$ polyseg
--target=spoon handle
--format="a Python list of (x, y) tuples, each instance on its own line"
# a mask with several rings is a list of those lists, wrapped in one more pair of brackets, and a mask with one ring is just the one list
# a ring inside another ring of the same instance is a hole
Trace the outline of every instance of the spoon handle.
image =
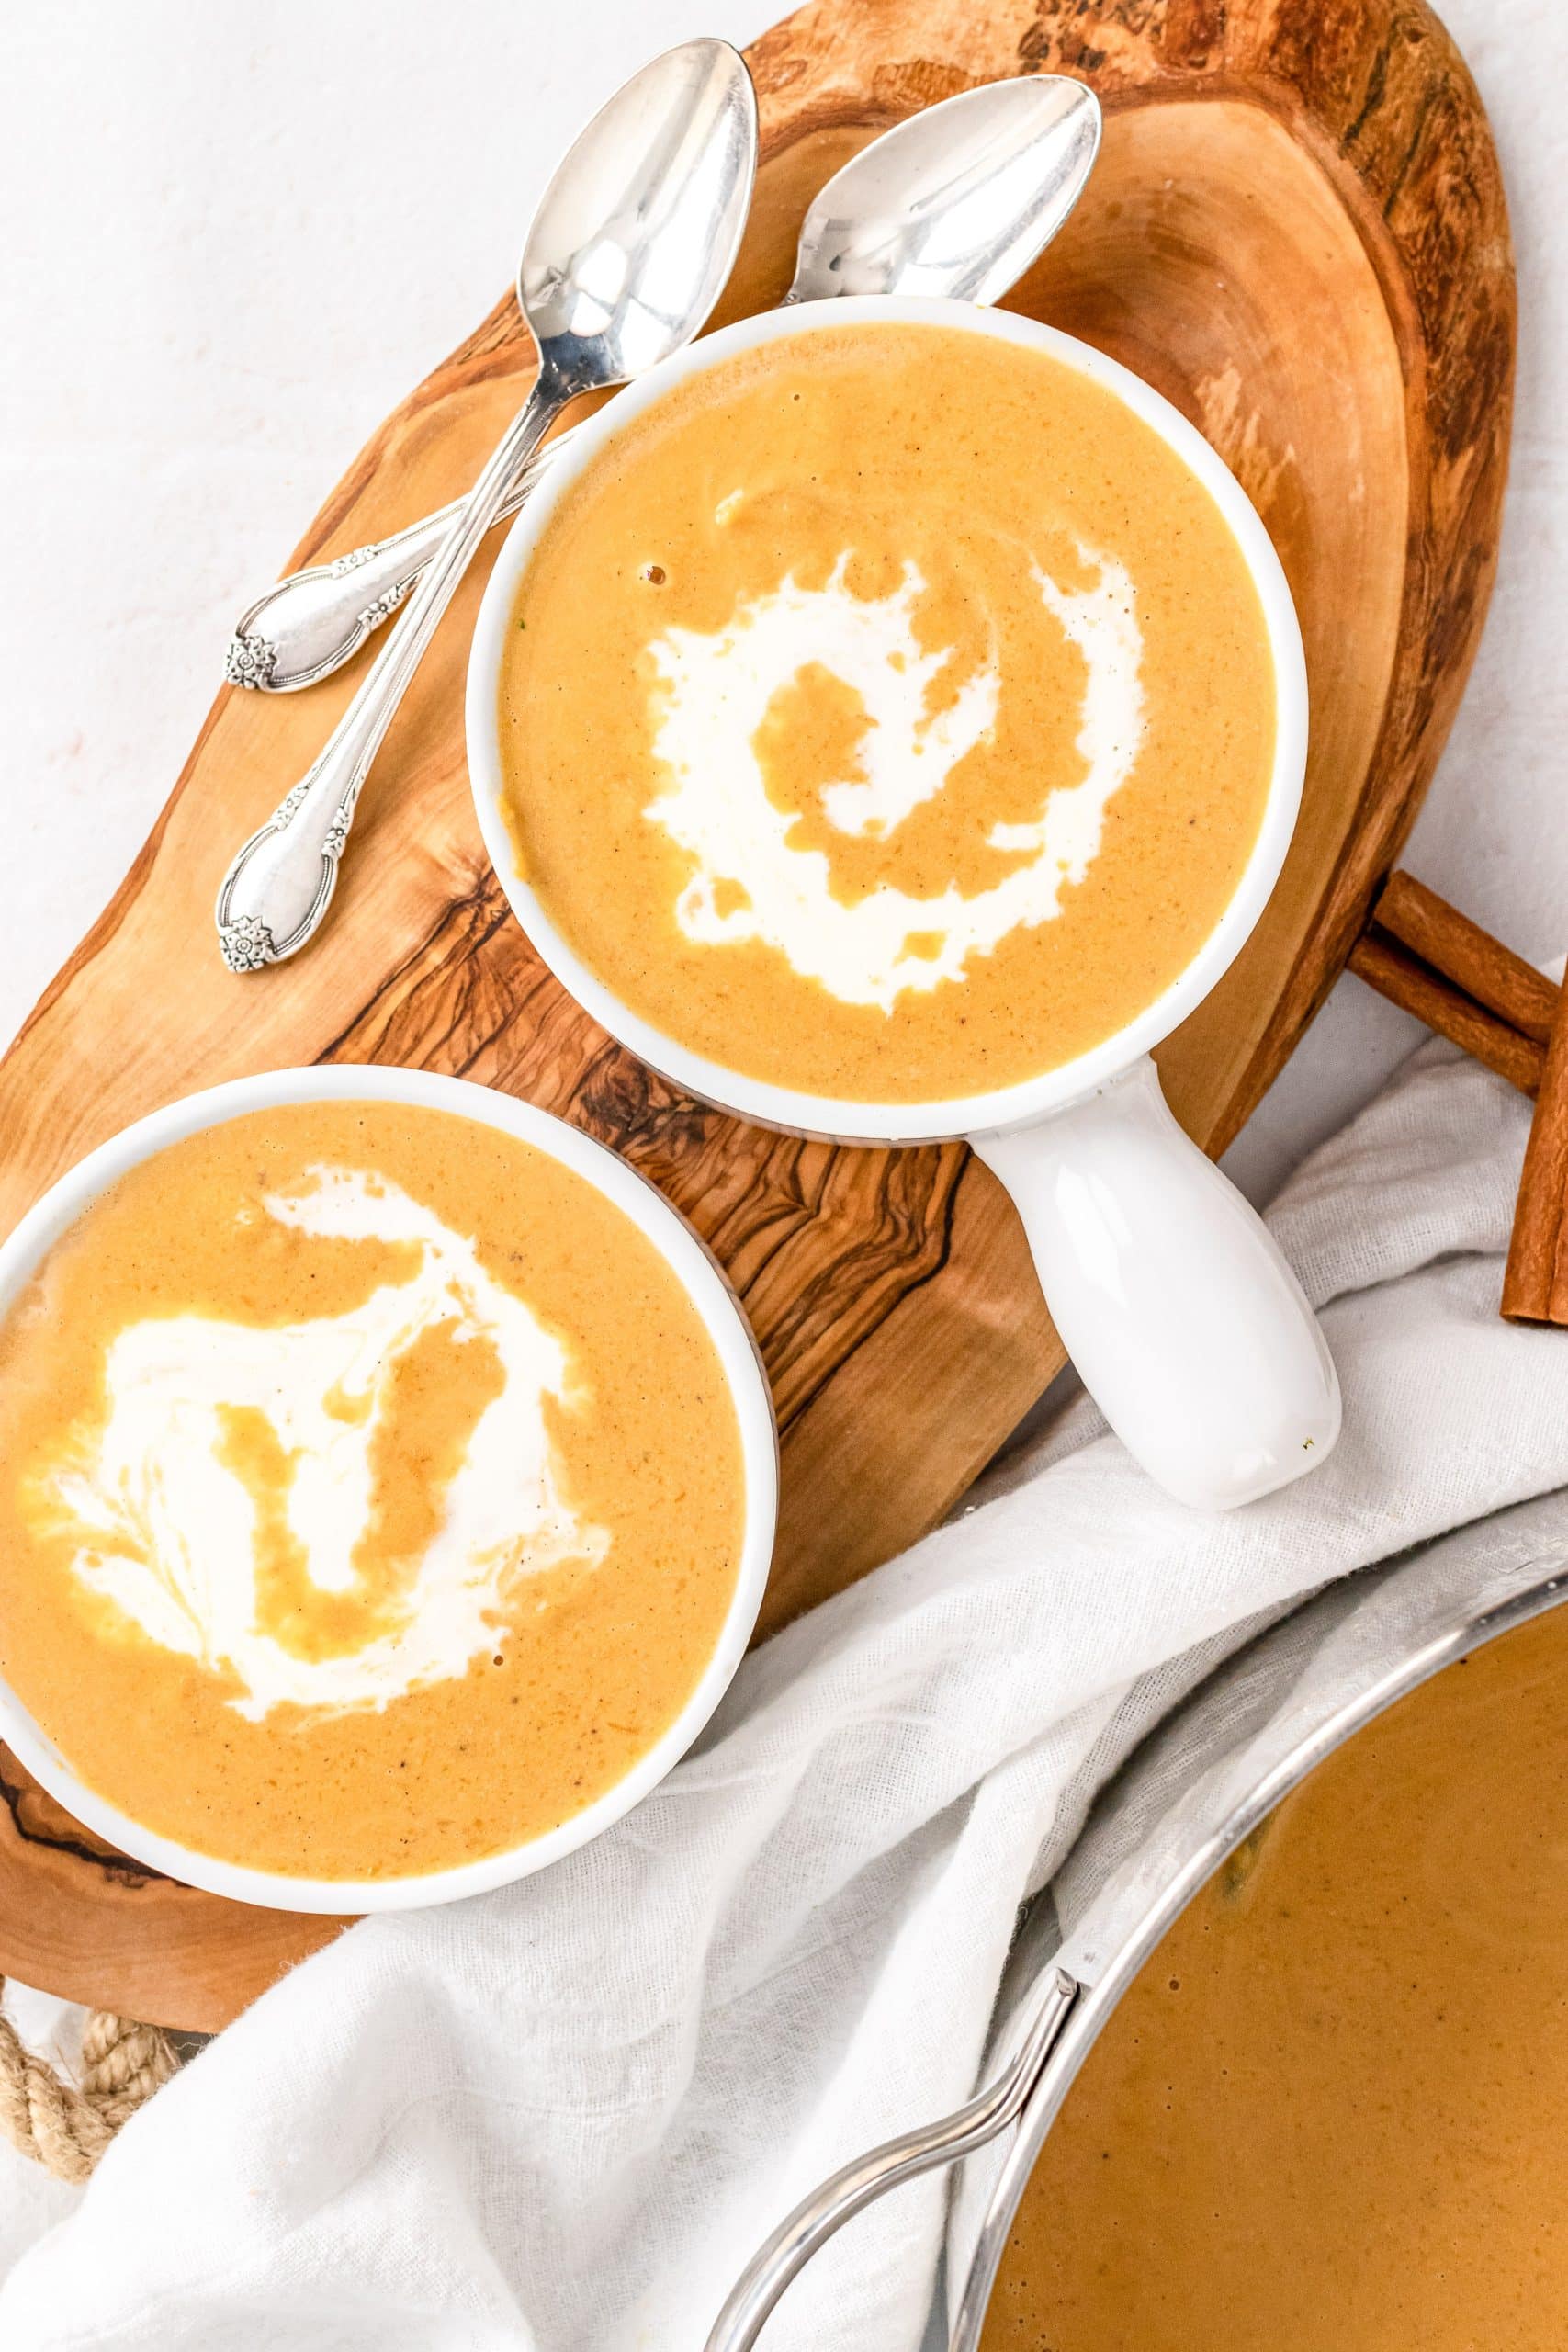
[(542, 370), (525, 403), (466, 500), (459, 503), (400, 621), (307, 775), (241, 850), (223, 878), (215, 910), (221, 953), (231, 971), (247, 972), (294, 955), (314, 934), (329, 905), (361, 787), (383, 739), (450, 599), (522, 469), (571, 390)]
[[(465, 503), (459, 499), (379, 542), (355, 548), (329, 562), (283, 578), (250, 606), (237, 625), (225, 658), (225, 675), (232, 684), (276, 694), (300, 690), (335, 673), (400, 605), (440, 548)], [(492, 520), (502, 522), (514, 514), (578, 428), (573, 427), (527, 459), (507, 488)]]
[[(236, 686), (274, 694), (292, 693), (334, 674), (399, 608), (443, 543), (464, 502), (457, 500), (386, 538), (346, 552), (331, 561), (284, 577), (253, 603), (238, 621), (225, 657), (225, 677)], [(496, 524), (512, 518), (582, 427), (573, 424), (524, 463), (495, 514)], [(798, 279), (783, 299), (782, 308), (804, 299)]]

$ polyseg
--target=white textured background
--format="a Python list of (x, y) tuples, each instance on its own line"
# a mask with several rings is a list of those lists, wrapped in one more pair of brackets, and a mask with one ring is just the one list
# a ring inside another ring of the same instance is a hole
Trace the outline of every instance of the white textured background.
[[(0, 579), (0, 1038), (6, 1037), (114, 888), (161, 806), (208, 707), (230, 628), (378, 420), (481, 316), (510, 276), (531, 204), (562, 144), (631, 66), (672, 40), (706, 30), (743, 41), (782, 11), (785, 0), (276, 0), (265, 11), (198, 0), (13, 0), (0, 14), (0, 436), (6, 547)], [(1450, 0), (1446, 9), (1492, 111), (1508, 179), (1521, 276), (1522, 327), (1513, 477), (1498, 590), (1469, 695), (1409, 855), (1423, 876), (1535, 958), (1568, 944), (1568, 804), (1561, 766), (1568, 664), (1558, 639), (1568, 584), (1568, 264), (1562, 260), (1568, 0)], [(1257, 1192), (1369, 1091), (1417, 1032), (1348, 978), (1233, 1156)], [(8, 2158), (0, 2162), (0, 2258), (61, 2198)]]

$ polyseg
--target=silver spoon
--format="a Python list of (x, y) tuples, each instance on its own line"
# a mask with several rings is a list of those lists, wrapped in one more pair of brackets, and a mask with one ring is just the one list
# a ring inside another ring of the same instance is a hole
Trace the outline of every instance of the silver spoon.
[(538, 347), (538, 371), (531, 392), (470, 492), (451, 514), (407, 611), (310, 773), (237, 855), (220, 889), (215, 914), (224, 959), (235, 972), (294, 955), (314, 933), (329, 906), (360, 788), (405, 691), (451, 598), (521, 468), (563, 405), (582, 391), (625, 383), (686, 344), (705, 322), (729, 274), (748, 212), (756, 163), (757, 122), (754, 94), (742, 59), (725, 42), (702, 39), (673, 49), (637, 74), (594, 118), (558, 168), (532, 222), (518, 271), (517, 301)]
[[(862, 150), (819, 191), (804, 221), (788, 304), (856, 293), (931, 294), (990, 303), (1001, 297), (1059, 228), (1077, 200), (1099, 150), (1101, 111), (1092, 91), (1062, 76), (1034, 76), (987, 85), (953, 97), (908, 119)], [(449, 531), (460, 501), (388, 538), (284, 579), (247, 608), (230, 644), (225, 674), (235, 684), (282, 694), (310, 685), (337, 670), (400, 604)], [(571, 436), (570, 431), (529, 459), (506, 492), (496, 519), (513, 514)]]

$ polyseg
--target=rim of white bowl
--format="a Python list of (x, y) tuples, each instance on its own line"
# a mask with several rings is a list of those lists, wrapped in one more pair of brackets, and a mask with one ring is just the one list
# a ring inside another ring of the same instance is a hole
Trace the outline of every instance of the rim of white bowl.
[[(626, 389), (580, 427), (518, 514), (488, 582), (470, 650), (466, 698), (467, 754), (478, 820), (495, 874), (528, 939), (574, 998), (605, 1028), (651, 1067), (695, 1096), (784, 1132), (877, 1144), (926, 1142), (1023, 1127), (1099, 1090), (1171, 1033), (1213, 988), (1249, 937), (1275, 886), (1293, 834), (1304, 777), (1308, 725), (1307, 679), (1299, 621), (1277, 552), (1247, 494), (1204, 437), (1152, 385), (1087, 344), (1026, 317), (941, 298), (847, 297), (763, 312), (715, 332)], [(1269, 791), (1259, 831), (1238, 885), (1219, 922), (1179, 977), (1119, 1033), (1056, 1069), (999, 1090), (942, 1101), (888, 1103), (821, 1096), (749, 1077), (694, 1051), (637, 1014), (574, 953), (525, 879), (505, 816), (499, 723), (502, 671), (518, 589), (534, 550), (561, 499), (626, 427), (679, 383), (719, 366), (738, 352), (846, 327), (915, 325), (948, 327), (1043, 352), (1111, 390), (1159, 435), (1209, 492), (1237, 543), (1262, 605), (1276, 681), (1276, 738)]]
[(91, 1152), (47, 1192), (0, 1247), (0, 1316), (6, 1315), (50, 1248), (104, 1191), (135, 1166), (185, 1137), (254, 1111), (323, 1099), (402, 1102), (476, 1121), (535, 1146), (582, 1178), (630, 1218), (676, 1274), (718, 1352), (739, 1430), (745, 1486), (745, 1521), (736, 1585), (716, 1647), (695, 1688), (666, 1731), (618, 1782), (558, 1827), (502, 1852), (427, 1873), (377, 1879), (333, 1879), (271, 1871), (207, 1854), (151, 1830), (85, 1784), (26, 1706), (0, 1675), (0, 1735), (29, 1771), (73, 1816), (131, 1857), (204, 1892), (263, 1907), (317, 1913), (368, 1913), (423, 1907), (491, 1891), (544, 1869), (611, 1827), (652, 1791), (696, 1739), (733, 1679), (755, 1625), (771, 1564), (777, 1508), (777, 1441), (770, 1393), (752, 1335), (733, 1292), (705, 1244), (661, 1194), (613, 1151), (544, 1111), (471, 1081), (383, 1065), (323, 1065), (242, 1078), (178, 1100), (138, 1121)]

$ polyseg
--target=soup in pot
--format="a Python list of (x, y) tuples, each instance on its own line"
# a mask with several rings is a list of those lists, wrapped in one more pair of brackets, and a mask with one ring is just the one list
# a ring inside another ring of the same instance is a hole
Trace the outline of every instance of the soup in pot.
[(1198, 1895), (1135, 1980), (1088, 2058), (1025, 2191), (992, 2298), (982, 2352), (1557, 2352), (1568, 2329), (1568, 1611), (1562, 1608), (1479, 1651), (1412, 1694), (1326, 1760)]

